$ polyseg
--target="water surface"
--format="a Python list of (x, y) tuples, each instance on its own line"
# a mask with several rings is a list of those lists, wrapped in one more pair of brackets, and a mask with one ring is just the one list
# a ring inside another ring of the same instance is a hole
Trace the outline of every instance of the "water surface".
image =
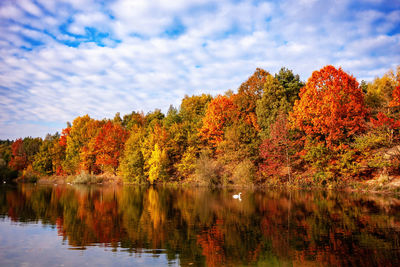
[(197, 188), (176, 189), (163, 187), (61, 186), (18, 185), (0, 187), (0, 266), (91, 266), (95, 265), (112, 266), (239, 266), (247, 265), (262, 266), (400, 266), (400, 200), (392, 196), (335, 192), (242, 191), (241, 201), (231, 198), (238, 191)]

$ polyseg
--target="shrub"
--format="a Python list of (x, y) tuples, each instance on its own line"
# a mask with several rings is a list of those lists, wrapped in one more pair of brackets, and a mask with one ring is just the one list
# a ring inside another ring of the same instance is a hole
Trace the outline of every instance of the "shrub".
[(322, 171), (328, 164), (331, 160), (332, 159), (331, 150), (328, 149), (324, 144), (320, 143), (316, 144), (308, 144), (305, 149), (307, 151), (304, 157), (305, 160), (310, 163), (312, 167), (313, 167), (318, 171)]
[(97, 177), (94, 175), (89, 174), (85, 172), (81, 172), (81, 173), (75, 176), (73, 176), (69, 177), (68, 181), (75, 184), (90, 184), (103, 182), (101, 177)]
[(193, 174), (196, 168), (196, 149), (193, 147), (189, 147), (184, 153), (180, 162), (177, 163), (176, 166), (178, 173), (183, 177), (188, 177)]
[(36, 183), (39, 177), (39, 174), (33, 170), (31, 166), (27, 166), (29, 167), (25, 170), (23, 170), (22, 175), (20, 180), (23, 182), (30, 183)]
[(221, 176), (222, 178), (222, 167), (219, 165), (217, 161), (209, 157), (206, 153), (202, 153), (196, 163), (196, 166), (195, 175), (198, 181), (209, 186), (216, 186), (221, 185), (222, 181)]
[(367, 134), (359, 136), (356, 137), (353, 146), (356, 149), (363, 152), (368, 150), (375, 149), (382, 147), (388, 146), (389, 144), (388, 136), (384, 133), (380, 132), (373, 133), (375, 132), (368, 132)]
[(239, 163), (234, 169), (232, 175), (232, 177), (234, 184), (247, 185), (251, 185), (255, 179), (255, 171), (256, 169), (254, 165), (249, 159), (245, 159), (245, 160)]

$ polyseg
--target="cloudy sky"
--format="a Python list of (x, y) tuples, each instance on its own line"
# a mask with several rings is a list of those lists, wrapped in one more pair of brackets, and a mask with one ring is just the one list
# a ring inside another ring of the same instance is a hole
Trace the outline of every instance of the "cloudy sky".
[(207, 93), (215, 95), (230, 89), (235, 90), (260, 66), (273, 74), (284, 66), (299, 74), (302, 80), (307, 80), (313, 71), (329, 64), (342, 68), (359, 79), (369, 81), (400, 64), (400, 1), (369, 0), (359, 1), (337, 0), (234, 1), (224, 0), (112, 0), (108, 1), (90, 0), (0, 0), (0, 139), (14, 138), (28, 136), (42, 136), (59, 131), (77, 116), (87, 114), (98, 119), (113, 117), (116, 112), (123, 114), (142, 110), (146, 112), (159, 108), (166, 111), (170, 104), (178, 106), (184, 95)]

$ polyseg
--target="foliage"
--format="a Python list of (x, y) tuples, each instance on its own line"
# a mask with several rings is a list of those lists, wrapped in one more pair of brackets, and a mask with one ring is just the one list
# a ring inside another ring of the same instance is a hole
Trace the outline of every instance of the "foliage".
[(35, 154), (34, 161), (32, 165), (34, 170), (42, 174), (47, 175), (52, 175), (54, 172), (53, 163), (53, 159), (54, 155), (52, 150), (55, 143), (58, 142), (59, 135), (55, 134), (54, 136), (48, 135), (47, 136), (40, 147), (39, 152)]
[(168, 146), (169, 134), (166, 128), (161, 125), (155, 122), (154, 124), (148, 131), (141, 145), (141, 151), (143, 155), (144, 161), (144, 172), (148, 179), (151, 184), (157, 180), (163, 181), (168, 173), (168, 165), (165, 164), (168, 159)]
[(275, 75), (275, 79), (277, 79), (281, 84), (285, 90), (284, 91), (286, 96), (286, 100), (287, 100), (291, 107), (293, 106), (295, 101), (299, 98), (299, 94), (300, 90), (304, 85), (304, 84), (300, 79), (299, 75), (297, 73), (296, 75), (290, 70), (284, 67), (282, 67), (279, 72)]
[(294, 127), (300, 129), (306, 135), (326, 143), (328, 147), (336, 146), (341, 141), (352, 137), (356, 134), (362, 132), (365, 128), (365, 119), (368, 113), (364, 103), (363, 93), (361, 91), (355, 78), (344, 72), (341, 68), (337, 69), (332, 66), (326, 66), (319, 71), (315, 71), (300, 92), (300, 99), (296, 101), (291, 114), (291, 118)]
[(119, 174), (123, 177), (125, 182), (132, 183), (142, 183), (145, 181), (144, 172), (144, 158), (141, 149), (141, 143), (143, 142), (144, 134), (144, 129), (135, 125), (131, 130), (130, 135), (127, 141), (126, 140), (124, 151), (120, 162), (119, 169)]
[(288, 113), (291, 107), (286, 95), (285, 89), (279, 81), (270, 74), (266, 79), (264, 86), (264, 91), (262, 97), (257, 102), (257, 116), (258, 122), (262, 130), (261, 135), (263, 139), (269, 136), (270, 128), (271, 124), (276, 120), (278, 113)]
[(287, 169), (285, 174), (283, 174), (285, 176), (290, 180), (291, 172), (291, 159), (294, 154), (293, 148), (295, 147), (294, 143), (291, 139), (287, 117), (284, 113), (279, 113), (275, 121), (271, 126), (271, 130), (268, 138), (264, 139), (260, 147), (260, 156), (262, 161), (259, 167), (260, 174), (265, 177), (278, 177), (282, 176), (282, 171), (284, 167)]
[(197, 149), (194, 147), (188, 147), (188, 149), (183, 153), (181, 161), (176, 164), (176, 168), (180, 176), (184, 178), (190, 177), (195, 171), (196, 169), (196, 162), (197, 158), (196, 151)]
[(231, 179), (234, 185), (251, 185), (255, 182), (256, 168), (253, 163), (250, 159), (246, 159), (242, 161), (237, 165), (236, 166), (232, 172), (232, 177)]
[(98, 121), (91, 118), (87, 115), (75, 118), (72, 124), (72, 126), (67, 137), (66, 156), (63, 162), (63, 168), (67, 173), (72, 174), (77, 172), (81, 169), (91, 171), (94, 167), (94, 163), (93, 155), (89, 153), (91, 149), (88, 149), (89, 142), (97, 135), (101, 128), (104, 122)]
[(307, 153), (305, 154), (304, 158), (314, 169), (316, 182), (322, 183), (324, 185), (329, 182), (334, 182), (341, 183), (359, 174), (362, 170), (362, 166), (360, 161), (359, 150), (350, 147), (344, 144), (341, 144), (334, 148), (329, 148), (322, 143), (310, 143), (306, 148)]
[(172, 105), (171, 104), (168, 110), (167, 115), (164, 119), (164, 125), (168, 128), (172, 126), (174, 124), (180, 123), (181, 122), (181, 118), (179, 114), (177, 109)]
[(107, 171), (115, 174), (119, 164), (120, 155), (124, 149), (125, 142), (128, 137), (128, 133), (121, 125), (113, 123), (109, 120), (102, 128), (99, 132), (95, 138), (93, 151), (96, 156), (96, 165), (100, 167), (103, 172)]
[(92, 175), (84, 171), (82, 171), (82, 172), (74, 176), (68, 178), (68, 180), (70, 183), (77, 184), (88, 184), (101, 183), (102, 181), (101, 177), (100, 179), (94, 175)]
[(148, 182), (149, 180), (150, 184), (154, 184), (157, 181), (164, 181), (168, 178), (167, 172), (168, 158), (165, 150), (160, 149), (158, 144), (156, 143), (150, 157), (148, 161)]
[(22, 171), (22, 176), (18, 179), (20, 179), (25, 182), (30, 183), (36, 183), (39, 177), (39, 173), (35, 172), (32, 168), (31, 166), (27, 166), (29, 167), (27, 168)]
[(228, 126), (236, 116), (235, 111), (236, 111), (236, 107), (231, 98), (224, 96), (219, 95), (210, 102), (207, 109), (206, 113), (203, 119), (203, 125), (200, 131), (200, 137), (212, 146), (215, 147), (223, 140), (224, 132), (224, 127)]
[(366, 100), (366, 104), (370, 107), (378, 111), (389, 106), (390, 100), (391, 102), (393, 92), (396, 87), (399, 80), (400, 74), (400, 69), (398, 66), (396, 73), (392, 70), (391, 70), (381, 77), (376, 77), (372, 83), (368, 83), (367, 87)]
[(27, 164), (30, 165), (32, 164), (35, 158), (35, 155), (38, 153), (43, 141), (41, 140), (43, 139), (39, 138), (25, 137), (23, 140), (23, 150), (25, 154), (27, 160)]
[(143, 112), (136, 112), (134, 111), (130, 114), (128, 114), (123, 116), (122, 125), (124, 127), (128, 130), (132, 129), (133, 126), (143, 127), (145, 124), (145, 114), (144, 116)]
[(23, 169), (27, 167), (27, 156), (23, 145), (23, 141), (22, 138), (19, 138), (11, 145), (12, 155), (11, 161), (9, 163), (10, 168), (11, 168), (18, 171)]
[(208, 106), (212, 99), (210, 95), (203, 94), (198, 96), (186, 96), (182, 99), (179, 112), (179, 115), (182, 120), (182, 125), (181, 123), (182, 131), (186, 132), (187, 145), (198, 148), (200, 145), (200, 139), (198, 133), (199, 129), (203, 127), (203, 118), (205, 115)]
[(248, 78), (239, 88), (237, 94), (232, 95), (233, 102), (237, 108), (240, 115), (239, 115), (244, 121), (246, 123), (253, 126), (254, 128), (258, 129), (258, 126), (256, 112), (256, 106), (257, 100), (261, 98), (261, 97), (266, 79), (270, 74), (263, 69), (257, 68), (253, 75)]
[(209, 156), (209, 153), (203, 151), (200, 156), (196, 163), (196, 168), (195, 175), (197, 180), (201, 183), (205, 184), (209, 186), (217, 186), (222, 184), (222, 175), (223, 169), (217, 161)]
[(385, 147), (389, 145), (389, 141), (386, 134), (379, 132), (368, 132), (368, 133), (356, 137), (353, 144), (353, 147), (358, 150), (364, 152), (364, 151), (368, 151), (374, 149), (379, 149), (377, 148)]
[[(44, 139), (30, 137), (9, 141), (0, 141), (0, 157), (1, 173), (9, 175), (10, 171), (6, 166), (21, 174), (27, 170), (34, 175), (82, 175), (82, 181), (86, 176), (107, 174), (120, 175), (128, 183), (150, 183), (179, 182), (186, 179), (213, 186), (231, 184), (248, 184), (290, 180), (294, 173), (299, 181), (311, 174), (317, 183), (338, 182), (354, 177), (362, 171), (364, 176), (383, 168), (387, 170), (386, 163), (380, 166), (374, 158), (374, 153), (381, 155), (396, 148), (400, 143), (400, 67), (369, 83), (363, 82), (359, 85), (354, 77), (332, 66), (328, 66), (314, 72), (305, 85), (290, 69), (283, 68), (273, 76), (259, 67), (248, 79), (241, 84), (236, 92), (229, 90), (223, 95), (212, 96), (205, 94), (184, 97), (178, 109), (171, 105), (165, 116), (159, 108), (146, 114), (134, 111), (123, 116), (117, 112), (113, 119), (95, 120), (86, 115), (78, 117), (59, 134), (49, 135)], [(392, 157), (386, 161), (394, 171), (397, 157)]]
[(10, 162), (12, 154), (11, 148), (12, 142), (8, 140), (4, 141), (0, 140), (0, 158), (3, 159), (6, 165)]
[(389, 107), (393, 107), (395, 108), (400, 106), (400, 81), (398, 81), (398, 85), (399, 84), (393, 91), (392, 94), (392, 98), (390, 102), (389, 103)]
[(154, 127), (152, 126), (157, 124), (160, 125), (161, 125), (163, 120), (165, 116), (161, 111), (160, 109), (155, 109), (153, 112), (149, 112), (145, 117), (145, 122), (146, 126)]

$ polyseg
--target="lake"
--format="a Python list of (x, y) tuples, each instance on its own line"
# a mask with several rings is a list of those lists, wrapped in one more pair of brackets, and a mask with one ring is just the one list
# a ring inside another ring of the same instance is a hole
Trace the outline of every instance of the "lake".
[(271, 191), (241, 190), (241, 200), (231, 198), (238, 190), (223, 189), (117, 186), (37, 185), (18, 184), (0, 186), (0, 266), (197, 266), (396, 266), (400, 266), (400, 199), (393, 196), (329, 191)]

